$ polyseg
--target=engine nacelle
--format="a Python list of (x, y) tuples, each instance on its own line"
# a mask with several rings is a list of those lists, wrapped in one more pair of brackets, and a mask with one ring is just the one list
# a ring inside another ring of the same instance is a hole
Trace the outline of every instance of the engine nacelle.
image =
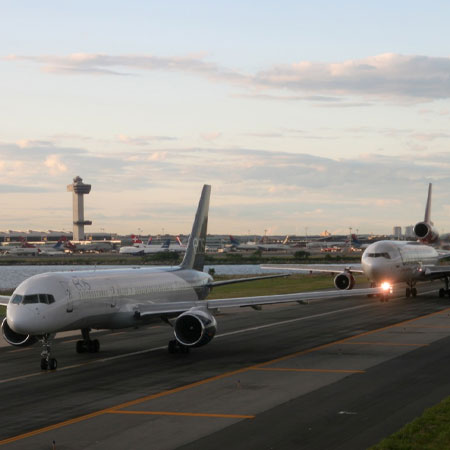
[(7, 343), (14, 346), (18, 346), (23, 347), (31, 345), (35, 343), (39, 339), (35, 336), (19, 334), (12, 330), (7, 322), (7, 319), (5, 318), (2, 323), (1, 327), (3, 336)]
[(334, 278), (334, 284), (337, 289), (344, 290), (349, 290), (353, 288), (354, 287), (355, 281), (353, 275), (349, 272), (343, 272), (339, 274)]
[(182, 345), (192, 347), (199, 347), (207, 344), (212, 340), (216, 333), (217, 327), (217, 323), (213, 315), (204, 309), (200, 308), (191, 308), (191, 309), (181, 314), (176, 320), (174, 326), (174, 332), (176, 340)]
[(425, 243), (432, 243), (436, 242), (439, 238), (439, 234), (437, 230), (433, 226), (431, 223), (423, 222), (418, 222), (414, 227), (414, 232), (417, 238), (421, 241)]

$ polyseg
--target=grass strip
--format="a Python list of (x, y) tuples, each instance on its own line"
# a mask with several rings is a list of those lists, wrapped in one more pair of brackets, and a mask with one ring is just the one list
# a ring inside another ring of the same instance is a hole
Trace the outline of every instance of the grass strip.
[(410, 423), (406, 425), (398, 431), (371, 448), (371, 450), (439, 450), (450, 448), (450, 396), (438, 404), (425, 410), (422, 416), (414, 420)]

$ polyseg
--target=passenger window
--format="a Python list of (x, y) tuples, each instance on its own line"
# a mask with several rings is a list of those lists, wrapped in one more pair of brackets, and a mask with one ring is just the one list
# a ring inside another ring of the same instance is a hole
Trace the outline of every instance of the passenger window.
[(17, 295), (14, 295), (11, 301), (11, 303), (16, 304), (20, 304), (22, 302), (23, 298), (23, 296), (21, 295), (15, 294)]
[(34, 295), (25, 295), (23, 300), (23, 304), (29, 304), (38, 303), (39, 301), (38, 295), (36, 294), (32, 294)]

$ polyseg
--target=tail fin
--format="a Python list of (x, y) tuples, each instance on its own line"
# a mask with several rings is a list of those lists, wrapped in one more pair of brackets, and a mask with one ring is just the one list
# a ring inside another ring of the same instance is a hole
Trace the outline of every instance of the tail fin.
[(430, 224), (432, 224), (431, 219), (431, 210), (432, 198), (431, 200), (432, 194), (432, 183), (429, 183), (428, 194), (425, 212), (424, 222)]
[(231, 235), (229, 235), (230, 241), (232, 245), (235, 245), (237, 246), (241, 243), (238, 240)]
[(202, 191), (191, 233), (189, 239), (186, 252), (183, 260), (181, 264), (181, 268), (186, 269), (192, 269), (200, 271), (203, 271), (206, 247), (206, 240), (208, 216), (211, 187), (210, 185), (204, 185)]
[(151, 245), (152, 241), (152, 236), (149, 236), (147, 243), (147, 245)]

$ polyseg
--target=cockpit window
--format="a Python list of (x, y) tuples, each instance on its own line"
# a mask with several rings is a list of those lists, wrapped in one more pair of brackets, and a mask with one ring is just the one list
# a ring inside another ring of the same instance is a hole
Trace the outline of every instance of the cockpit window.
[(20, 304), (22, 302), (23, 298), (23, 296), (18, 294), (15, 294), (11, 300), (11, 303), (16, 304)]
[(49, 294), (39, 294), (39, 299), (40, 303), (50, 304), (55, 302), (53, 295)]
[(39, 296), (36, 294), (32, 294), (34, 295), (25, 295), (23, 299), (23, 304), (29, 304), (38, 303), (39, 301)]
[(389, 253), (385, 252), (381, 252), (383, 253), (370, 253), (369, 252), (368, 257), (378, 258), (376, 257), (382, 257), (388, 259), (390, 259), (390, 257)]
[(24, 295), (26, 296), (18, 295), (16, 294), (13, 298), (11, 302), (14, 303), (18, 304), (20, 303), (25, 304), (42, 303), (46, 304), (50, 304), (55, 302), (54, 296), (50, 294), (42, 294)]

